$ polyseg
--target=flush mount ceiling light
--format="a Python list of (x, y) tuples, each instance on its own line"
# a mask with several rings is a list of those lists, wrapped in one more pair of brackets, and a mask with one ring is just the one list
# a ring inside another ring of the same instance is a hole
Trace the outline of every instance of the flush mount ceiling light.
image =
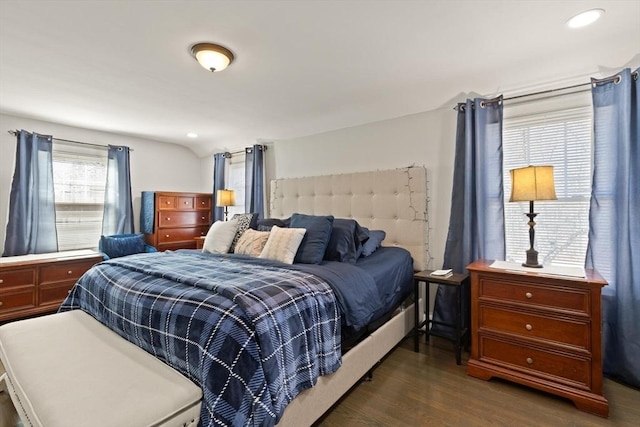
[(198, 62), (202, 67), (212, 72), (218, 72), (223, 70), (234, 60), (234, 56), (232, 52), (226, 48), (212, 43), (197, 43), (190, 48), (191, 54)]
[(602, 9), (592, 9), (578, 14), (569, 19), (566, 24), (570, 28), (580, 28), (591, 24), (598, 20), (606, 11)]

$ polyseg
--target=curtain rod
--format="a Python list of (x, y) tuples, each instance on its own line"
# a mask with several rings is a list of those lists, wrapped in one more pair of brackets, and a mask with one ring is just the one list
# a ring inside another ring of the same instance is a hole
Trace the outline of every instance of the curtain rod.
[[(246, 147), (245, 149), (232, 152), (224, 152), (225, 156), (225, 158), (229, 158), (234, 155), (245, 154), (246, 152)], [(269, 148), (265, 145), (260, 145), (260, 146), (264, 152), (265, 151)], [(249, 147), (247, 148), (251, 148), (253, 147)]]
[[(529, 97), (541, 95), (550, 95), (550, 97), (557, 96), (559, 95), (551, 95), (552, 93), (585, 87), (585, 89), (573, 93), (579, 93), (587, 90), (586, 87), (590, 87), (593, 85), (613, 81), (617, 83), (620, 81), (621, 77), (618, 73), (617, 75), (602, 79), (598, 79), (594, 82), (590, 82), (577, 84), (564, 87), (557, 88), (551, 89), (519, 95), (503, 98), (503, 101), (509, 101)], [(457, 110), (458, 104), (452, 109)]]
[[(102, 148), (106, 149), (109, 147), (106, 145), (93, 143), (83, 142), (65, 139), (52, 137), (52, 140), (69, 143), (84, 145)], [(17, 136), (19, 132), (18, 130), (9, 130), (8, 133), (14, 136)], [(131, 152), (135, 151), (129, 147), (129, 151)]]

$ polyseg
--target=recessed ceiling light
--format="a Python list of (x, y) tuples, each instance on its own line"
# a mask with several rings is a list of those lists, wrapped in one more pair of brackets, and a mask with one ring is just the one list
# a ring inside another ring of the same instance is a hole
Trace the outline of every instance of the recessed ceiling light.
[(198, 136), (198, 134), (197, 133), (189, 132), (188, 134), (187, 132), (187, 137), (192, 138), (197, 138)]
[(602, 9), (592, 9), (587, 11), (580, 13), (574, 16), (567, 21), (566, 24), (569, 28), (578, 28), (586, 26), (591, 24), (598, 20), (606, 11)]

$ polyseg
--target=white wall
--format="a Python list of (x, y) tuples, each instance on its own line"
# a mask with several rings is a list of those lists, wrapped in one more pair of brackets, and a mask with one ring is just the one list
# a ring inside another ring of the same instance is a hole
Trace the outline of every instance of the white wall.
[(449, 220), (455, 146), (456, 113), (452, 108), (454, 101), (449, 105), (436, 110), (295, 139), (274, 141), (269, 146), (266, 157), (267, 179), (308, 176), (400, 168), (412, 165), (426, 166), (428, 181), (430, 233), (430, 253), (433, 258), (431, 267), (441, 268)]
[(4, 248), (4, 241), (8, 211), (9, 196), (15, 163), (16, 137), (8, 133), (9, 130), (22, 129), (65, 139), (100, 144), (126, 145), (134, 150), (130, 155), (131, 169), (132, 193), (134, 200), (135, 228), (139, 230), (140, 193), (147, 190), (211, 192), (211, 186), (206, 186), (202, 178), (204, 175), (201, 171), (201, 161), (194, 153), (185, 147), (178, 145), (67, 126), (41, 121), (0, 114), (0, 246), (0, 254)]

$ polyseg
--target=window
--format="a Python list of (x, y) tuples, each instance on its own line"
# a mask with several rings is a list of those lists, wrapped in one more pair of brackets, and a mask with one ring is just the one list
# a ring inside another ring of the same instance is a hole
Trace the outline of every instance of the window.
[(588, 235), (588, 220), (590, 199), (592, 154), (591, 133), (592, 112), (588, 94), (574, 94), (550, 101), (534, 101), (524, 106), (505, 107), (505, 115), (503, 133), (503, 147), (504, 159), (503, 168), (505, 207), (506, 259), (520, 263), (526, 259), (525, 251), (529, 248), (528, 219), (524, 214), (529, 211), (529, 204), (525, 202), (508, 203), (511, 189), (509, 170), (529, 165), (553, 165), (557, 200), (551, 201), (535, 202), (533, 211), (539, 214), (535, 219), (535, 248), (539, 253), (539, 263), (584, 266)]
[(96, 248), (102, 231), (102, 224), (107, 164), (107, 151), (103, 149), (77, 145), (71, 146), (54, 142), (52, 156), (56, 214), (56, 226), (60, 251), (88, 248)]
[(245, 156), (244, 152), (241, 154), (232, 156), (228, 161), (226, 171), (227, 176), (225, 180), (227, 189), (234, 190), (235, 194), (235, 205), (228, 208), (229, 218), (232, 218), (235, 213), (245, 213)]

